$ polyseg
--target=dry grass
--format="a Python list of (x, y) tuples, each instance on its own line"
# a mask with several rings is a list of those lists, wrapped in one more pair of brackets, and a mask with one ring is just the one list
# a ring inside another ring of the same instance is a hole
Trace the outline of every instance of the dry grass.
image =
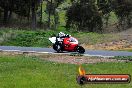
[(81, 56), (72, 56), (64, 54), (48, 54), (34, 53), (29, 53), (15, 52), (0, 52), (0, 55), (13, 56), (23, 55), (27, 56), (38, 57), (43, 60), (54, 62), (62, 63), (77, 64), (87, 64), (92, 63), (92, 64), (96, 63), (109, 62), (123, 62), (123, 60), (118, 60), (108, 57), (103, 58), (105, 57), (95, 57)]

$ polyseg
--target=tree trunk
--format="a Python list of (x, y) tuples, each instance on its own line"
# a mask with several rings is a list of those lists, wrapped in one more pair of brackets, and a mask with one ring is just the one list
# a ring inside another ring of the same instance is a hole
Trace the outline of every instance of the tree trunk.
[(50, 18), (51, 14), (49, 10), (48, 19), (48, 28), (50, 28)]
[(30, 21), (30, 5), (28, 8), (28, 14), (27, 19), (29, 23)]
[(54, 16), (54, 29), (57, 29), (59, 21), (58, 23), (59, 20), (59, 17), (58, 12), (55, 11)]
[(59, 5), (58, 2), (53, 3), (55, 4), (54, 9), (54, 29), (57, 29), (59, 21), (59, 17), (58, 12), (56, 9), (58, 6)]
[(37, 26), (36, 21), (36, 11), (35, 6), (36, 8), (35, 2), (32, 2), (32, 29), (36, 29), (36, 24)]
[(4, 25), (6, 25), (8, 16), (8, 10), (6, 6), (4, 9), (4, 17), (3, 21)]
[[(49, 12), (48, 17), (48, 27), (50, 30), (50, 24), (51, 18), (50, 20), (51, 16), (51, 7), (48, 12)], [(52, 0), (51, 1), (50, 3), (49, 1), (50, 5), (52, 5)]]
[(2, 15), (1, 14), (2, 14), (2, 10), (0, 9), (0, 20)]
[(8, 18), (9, 22), (12, 16), (12, 11), (10, 11)]
[(43, 1), (41, 0), (41, 4), (40, 8), (41, 6), (40, 11), (40, 24), (42, 24), (42, 7)]

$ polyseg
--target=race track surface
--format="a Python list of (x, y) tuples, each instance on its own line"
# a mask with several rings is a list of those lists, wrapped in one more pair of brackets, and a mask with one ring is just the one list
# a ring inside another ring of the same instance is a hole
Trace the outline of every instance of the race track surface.
[[(51, 48), (47, 48), (33, 47), (24, 47), (10, 46), (0, 46), (0, 50), (5, 51), (16, 51), (31, 52), (38, 52), (53, 53), (57, 53)], [(107, 57), (111, 56), (109, 57), (114, 56), (132, 56), (132, 52), (122, 51), (112, 51), (98, 50), (86, 50), (85, 54), (83, 55), (90, 56), (107, 56), (105, 57), (109, 56)]]

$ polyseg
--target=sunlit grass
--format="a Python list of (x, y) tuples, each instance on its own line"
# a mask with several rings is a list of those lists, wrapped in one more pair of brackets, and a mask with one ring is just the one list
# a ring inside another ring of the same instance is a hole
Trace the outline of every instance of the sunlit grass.
[[(1, 55), (0, 58), (0, 88), (80, 88), (80, 87), (76, 82), (76, 77), (78, 73), (78, 65), (68, 64), (63, 64), (52, 62), (45, 61), (40, 59), (36, 57), (20, 56), (5, 56)], [(132, 74), (131, 72), (132, 70), (131, 65), (132, 67), (132, 63), (128, 62), (129, 63), (107, 63), (89, 64), (83, 64), (83, 66), (87, 73), (102, 74), (111, 74), (109, 73), (118, 74), (122, 74), (120, 73), (127, 74)], [(132, 84), (132, 83), (128, 84), (90, 84), (82, 86), (81, 88), (131, 88)]]

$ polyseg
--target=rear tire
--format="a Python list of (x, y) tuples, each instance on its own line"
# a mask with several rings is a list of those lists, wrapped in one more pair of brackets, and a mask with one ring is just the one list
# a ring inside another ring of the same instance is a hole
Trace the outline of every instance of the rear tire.
[(81, 46), (77, 46), (76, 51), (77, 52), (83, 54), (85, 51), (85, 49)]

